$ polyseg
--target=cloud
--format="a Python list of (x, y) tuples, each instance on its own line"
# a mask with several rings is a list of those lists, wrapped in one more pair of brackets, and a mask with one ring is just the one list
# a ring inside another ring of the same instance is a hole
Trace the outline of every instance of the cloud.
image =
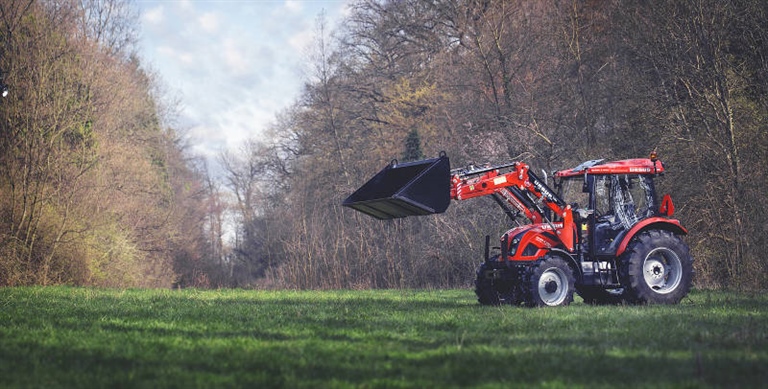
[(303, 6), (300, 1), (294, 0), (286, 0), (284, 6), (286, 10), (292, 12), (299, 13), (303, 11)]
[(209, 33), (214, 33), (218, 30), (219, 24), (219, 17), (216, 13), (212, 12), (206, 12), (201, 15), (198, 19), (199, 24), (201, 28), (205, 31)]
[(240, 46), (238, 42), (233, 38), (226, 38), (223, 43), (221, 51), (222, 56), (229, 70), (235, 75), (241, 75), (246, 74), (249, 70), (249, 59), (248, 61), (246, 50)]
[(194, 63), (194, 57), (191, 53), (187, 52), (183, 52), (168, 46), (159, 46), (157, 49), (158, 53), (167, 57), (173, 60), (181, 63), (185, 65), (190, 65)]
[(149, 9), (143, 13), (141, 18), (143, 22), (150, 24), (161, 24), (164, 19), (164, 9), (162, 5)]
[(288, 40), (288, 42), (292, 49), (298, 52), (304, 52), (309, 46), (315, 38), (315, 28), (306, 29), (295, 34), (291, 36)]
[(160, 3), (148, 0), (137, 4), (142, 7), (142, 48), (144, 55), (160, 73), (165, 83), (181, 95), (180, 115), (177, 121), (189, 138), (194, 152), (206, 158), (214, 165), (218, 153), (228, 150), (234, 151), (248, 139), (257, 138), (276, 120), (276, 114), (289, 106), (296, 98), (303, 83), (298, 71), (304, 58), (305, 50), (314, 38), (316, 19), (322, 8), (326, 8), (330, 27), (333, 20), (344, 12), (346, 2), (287, 0), (283, 2), (267, 1), (213, 1), (199, 2), (184, 0)]
[(179, 5), (181, 9), (186, 10), (193, 10), (194, 8), (193, 2), (190, 0), (178, 0), (177, 3)]

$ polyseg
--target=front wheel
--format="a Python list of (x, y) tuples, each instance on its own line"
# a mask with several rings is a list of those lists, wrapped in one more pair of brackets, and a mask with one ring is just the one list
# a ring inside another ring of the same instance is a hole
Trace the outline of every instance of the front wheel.
[(512, 279), (490, 278), (486, 275), (486, 271), (491, 270), (485, 262), (476, 269), (475, 292), (478, 298), (478, 302), (483, 305), (498, 305), (503, 304), (518, 305), (519, 302), (517, 289)]
[(486, 277), (484, 273), (487, 269), (485, 262), (476, 269), (475, 290), (476, 295), (478, 298), (478, 302), (483, 305), (500, 305), (501, 301), (500, 294), (494, 284), (493, 280)]
[(542, 259), (539, 263), (531, 267), (529, 271), (528, 288), (528, 298), (525, 304), (532, 307), (557, 306), (568, 306), (573, 300), (575, 279), (571, 267), (561, 258), (557, 256), (549, 255)]
[(693, 260), (686, 245), (681, 238), (671, 232), (663, 230), (651, 230), (639, 234), (627, 248), (626, 252), (622, 255), (621, 278), (622, 284), (626, 286), (627, 297), (634, 302), (644, 304), (676, 304), (688, 293), (691, 287), (693, 275)]

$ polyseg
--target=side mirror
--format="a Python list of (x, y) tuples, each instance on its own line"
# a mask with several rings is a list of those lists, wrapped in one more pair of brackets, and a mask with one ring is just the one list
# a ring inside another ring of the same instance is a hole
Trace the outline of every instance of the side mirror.
[(674, 214), (675, 208), (670, 195), (669, 194), (665, 194), (663, 198), (659, 207), (659, 213), (668, 217), (670, 217)]

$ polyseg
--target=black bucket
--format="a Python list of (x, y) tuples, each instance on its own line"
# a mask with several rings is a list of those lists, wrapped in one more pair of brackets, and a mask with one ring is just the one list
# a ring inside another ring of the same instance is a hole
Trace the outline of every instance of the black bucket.
[(450, 164), (447, 155), (442, 155), (437, 158), (399, 164), (395, 163), (390, 164), (372, 178), (346, 199), (341, 204), (379, 219), (389, 219), (432, 214), (445, 212), (450, 202)]

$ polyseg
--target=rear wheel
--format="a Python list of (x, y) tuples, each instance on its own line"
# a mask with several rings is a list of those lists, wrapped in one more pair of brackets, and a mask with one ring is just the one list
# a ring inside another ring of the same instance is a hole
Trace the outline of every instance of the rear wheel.
[(621, 281), (626, 287), (627, 297), (634, 303), (666, 304), (676, 304), (690, 291), (693, 275), (693, 260), (686, 245), (679, 236), (664, 230), (651, 230), (639, 234), (630, 244), (622, 257)]
[(557, 256), (547, 255), (540, 262), (530, 268), (527, 285), (528, 293), (526, 305), (533, 307), (554, 306), (564, 306), (568, 305), (573, 301), (573, 297), (575, 280), (571, 267), (561, 258)]

